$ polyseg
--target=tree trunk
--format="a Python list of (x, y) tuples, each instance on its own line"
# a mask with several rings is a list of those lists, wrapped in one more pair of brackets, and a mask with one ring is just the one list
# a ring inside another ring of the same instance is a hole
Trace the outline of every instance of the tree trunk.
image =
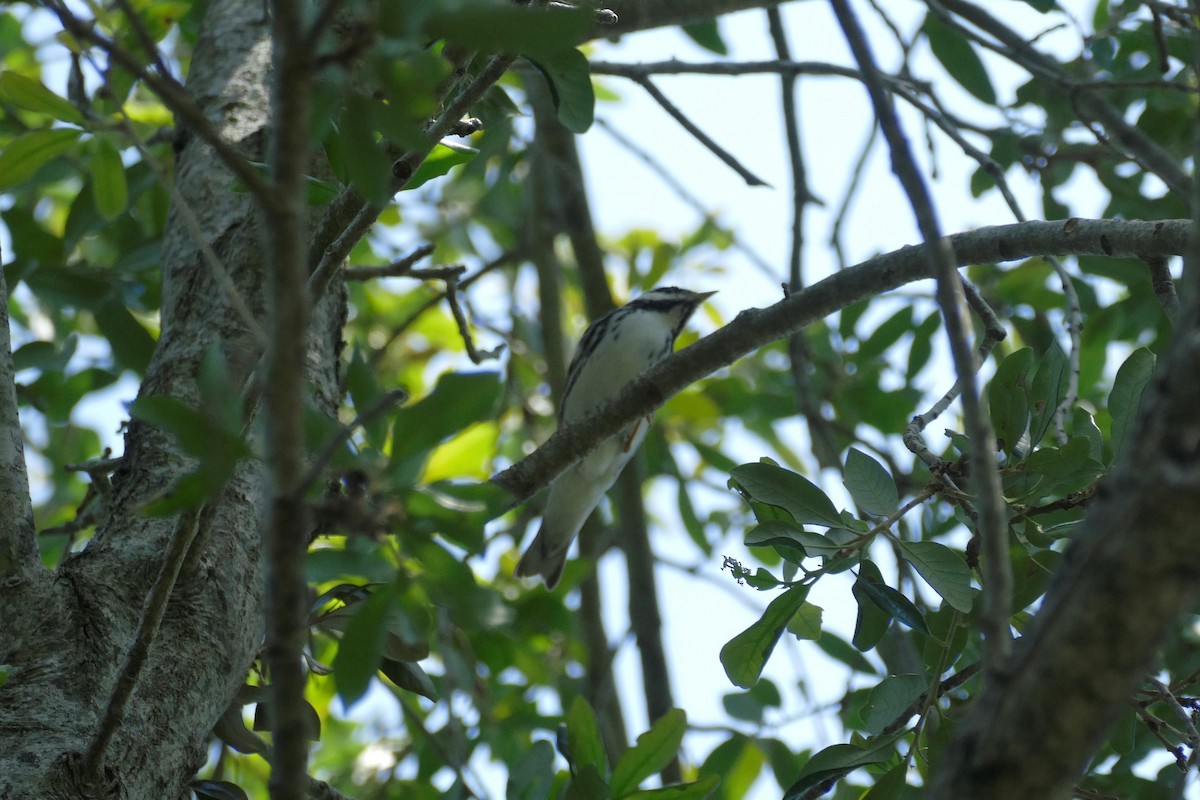
[[(0, 797), (70, 798), (83, 796), (76, 769), (95, 734), (134, 637), (177, 519), (146, 516), (140, 508), (194, 466), (167, 434), (136, 420), (127, 429), (124, 456), (92, 541), (51, 573), (34, 560), (0, 586), (0, 662), (12, 669), (0, 695)], [(146, 662), (104, 760), (104, 780), (91, 797), (178, 798), (205, 760), (210, 729), (232, 701), (263, 641), (263, 598), (259, 523), (269, 496), (260, 465), (245, 461), (220, 496), (211, 500)], [(261, 354), (259, 341), (232, 299), (235, 293), (254, 318), (265, 320), (262, 218), (249, 194), (235, 191), (232, 178), (208, 146), (186, 129), (176, 130), (175, 196), (162, 251), (164, 283), (160, 340), (139, 396), (168, 395), (198, 407), (197, 371), (202, 355), (215, 345), (221, 348), (235, 376), (245, 376)], [(270, 52), (265, 5), (257, 0), (216, 0), (207, 10), (192, 61), (187, 87), (214, 127), (255, 161), (262, 161), (266, 138)], [(338, 399), (337, 362), (344, 302), (339, 285), (316, 306), (307, 355), (313, 400), (331, 414)], [(198, 222), (202, 238), (197, 240), (180, 197)], [(202, 248), (211, 248), (225, 275), (218, 275)]]

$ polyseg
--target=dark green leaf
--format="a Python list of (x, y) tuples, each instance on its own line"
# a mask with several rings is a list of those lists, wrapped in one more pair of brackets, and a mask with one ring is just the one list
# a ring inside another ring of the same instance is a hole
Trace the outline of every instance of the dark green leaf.
[(804, 585), (796, 585), (787, 590), (769, 604), (762, 617), (727, 643), (720, 651), (720, 659), (727, 675), (733, 684), (743, 688), (751, 688), (758, 680), (766, 662), (788, 623), (805, 601), (809, 587)]
[(195, 795), (203, 800), (248, 800), (248, 796), (242, 788), (231, 782), (210, 780), (198, 780), (191, 783), (189, 787)]
[(713, 794), (722, 781), (718, 775), (708, 775), (692, 782), (672, 785), (664, 787), (633, 792), (623, 796), (623, 800), (703, 800)]
[(568, 758), (573, 767), (577, 769), (591, 765), (602, 778), (609, 774), (609, 765), (595, 713), (583, 696), (576, 695), (566, 715)]
[(1018, 448), (1029, 424), (1030, 408), (1027, 384), (1028, 374), (1033, 362), (1033, 350), (1027, 347), (1011, 353), (1000, 364), (988, 388), (989, 409), (998, 444), (1004, 451), (1011, 454)]
[(925, 35), (933, 53), (953, 79), (974, 96), (986, 104), (994, 106), (998, 100), (986, 68), (971, 44), (964, 36), (946, 25), (931, 12), (926, 17), (921, 30)]
[(862, 710), (862, 718), (867, 731), (873, 735), (879, 735), (885, 728), (898, 721), (898, 716), (912, 705), (929, 687), (929, 682), (921, 675), (908, 674), (887, 677), (877, 685), (870, 689), (866, 704)]
[(110, 221), (116, 219), (125, 209), (128, 203), (128, 188), (124, 166), (120, 154), (108, 136), (98, 136), (95, 141), (94, 151), (89, 162), (92, 180), (92, 190), (97, 210), (106, 219)]
[(896, 511), (899, 505), (899, 496), (895, 481), (882, 465), (874, 459), (855, 448), (850, 448), (847, 454), (844, 475), (844, 484), (857, 504), (867, 513), (881, 516), (885, 516)]
[(723, 56), (728, 55), (728, 48), (721, 35), (718, 20), (714, 18), (706, 21), (681, 26), (685, 34), (697, 44), (713, 53)]
[(565, 49), (541, 55), (534, 63), (547, 79), (559, 121), (572, 133), (584, 133), (590, 128), (594, 120), (595, 97), (591, 81), (589, 63), (582, 53), (574, 49)]
[(636, 789), (642, 781), (661, 770), (676, 757), (686, 728), (686, 715), (681, 709), (671, 709), (654, 722), (650, 730), (640, 735), (635, 745), (622, 754), (613, 770), (611, 786), (613, 796), (619, 798)]
[(1111, 444), (1114, 457), (1120, 452), (1136, 418), (1143, 392), (1153, 373), (1155, 365), (1155, 357), (1147, 348), (1139, 348), (1130, 355), (1118, 370), (1109, 399), (1109, 411), (1112, 417)]
[(873, 602), (891, 617), (911, 628), (928, 635), (928, 628), (921, 613), (910, 600), (902, 594), (884, 583), (869, 579), (865, 579), (860, 571), (860, 576), (855, 585)]
[(82, 132), (74, 129), (41, 129), (25, 133), (10, 141), (0, 154), (0, 191), (9, 189), (31, 178), (41, 167), (73, 146)]
[(1035, 447), (1042, 441), (1053, 422), (1054, 415), (1066, 389), (1069, 375), (1069, 365), (1067, 355), (1057, 341), (1052, 341), (1043, 358), (1032, 381), (1029, 396), (1032, 407), (1032, 416), (1030, 426), (1030, 447)]
[(432, 681), (419, 664), (385, 658), (381, 661), (381, 672), (398, 688), (415, 693), (433, 701), (438, 701), (438, 693)]
[(394, 587), (389, 585), (378, 590), (366, 601), (360, 604), (357, 612), (346, 628), (332, 665), (338, 693), (346, 707), (350, 707), (366, 693), (371, 680), (380, 669), (388, 634), (387, 621), (389, 607), (393, 601), (395, 593)]
[(886, 762), (894, 755), (894, 744), (900, 735), (892, 735), (863, 745), (845, 744), (838, 744), (828, 747), (812, 756), (806, 764), (797, 780), (788, 788), (784, 795), (785, 800), (793, 800), (812, 787), (818, 785), (831, 777), (839, 777), (858, 767)]
[(97, 325), (112, 349), (114, 358), (119, 366), (140, 373), (144, 372), (149, 363), (156, 345), (154, 338), (121, 303), (113, 298), (92, 310)]
[[(356, 411), (360, 414), (375, 406), (383, 395), (383, 390), (379, 385), (374, 371), (369, 368), (360, 348), (354, 347), (346, 372), (346, 387)], [(377, 451), (383, 451), (387, 438), (388, 427), (390, 420), (389, 415), (380, 415), (363, 427), (368, 444)]]
[(491, 53), (526, 54), (537, 56), (575, 46), (582, 42), (592, 24), (591, 8), (547, 8), (488, 2), (484, 0), (457, 0), (437, 4), (425, 22), (426, 32), (434, 39), (445, 39), (471, 49)]
[(450, 373), (442, 375), (430, 394), (397, 414), (393, 431), (393, 451), (396, 456), (421, 453), (431, 449), (443, 440), (472, 424), (492, 418), (502, 387), (495, 372), (479, 372), (474, 373)]
[(539, 740), (532, 743), (525, 755), (521, 759), (509, 772), (505, 796), (513, 800), (546, 800), (549, 796), (554, 777), (554, 765), (555, 753), (552, 745), (547, 740)]
[(962, 556), (940, 543), (928, 541), (910, 542), (901, 541), (899, 546), (904, 557), (936, 592), (952, 607), (964, 613), (971, 612), (977, 591), (971, 585), (971, 572)]
[(754, 500), (784, 509), (800, 524), (810, 523), (839, 528), (845, 527), (836, 508), (822, 490), (802, 476), (777, 466), (760, 462), (740, 465), (731, 472), (732, 479), (744, 493)]
[(816, 640), (817, 646), (829, 656), (857, 672), (870, 675), (879, 674), (874, 666), (849, 643), (829, 631), (822, 631), (820, 638)]

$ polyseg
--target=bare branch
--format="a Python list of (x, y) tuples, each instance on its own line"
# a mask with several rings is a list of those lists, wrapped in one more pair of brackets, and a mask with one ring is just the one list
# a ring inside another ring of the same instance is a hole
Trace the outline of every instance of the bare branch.
[(719, 145), (693, 122), (658, 89), (649, 78), (644, 76), (632, 78), (647, 91), (656, 102), (689, 133), (705, 147), (739, 175), (749, 186), (769, 186), (766, 182), (754, 175), (731, 154)]

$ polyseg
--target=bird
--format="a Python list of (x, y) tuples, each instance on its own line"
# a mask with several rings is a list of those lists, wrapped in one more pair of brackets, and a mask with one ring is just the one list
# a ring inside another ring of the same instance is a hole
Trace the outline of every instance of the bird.
[[(699, 293), (675, 287), (660, 287), (643, 294), (593, 322), (582, 335), (571, 362), (557, 420), (560, 428), (580, 421), (673, 351), (676, 338), (697, 307), (716, 292)], [(553, 590), (561, 578), (569, 549), (582, 526), (639, 447), (649, 428), (649, 415), (630, 424), (565, 471), (551, 483), (541, 527), (515, 568), (516, 577), (542, 577), (548, 590)]]

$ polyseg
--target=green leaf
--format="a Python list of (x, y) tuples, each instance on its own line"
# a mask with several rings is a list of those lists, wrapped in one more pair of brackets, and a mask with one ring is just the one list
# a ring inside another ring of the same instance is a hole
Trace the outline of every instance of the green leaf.
[(1120, 452), (1136, 418), (1144, 388), (1151, 378), (1155, 367), (1155, 358), (1152, 352), (1145, 348), (1139, 348), (1133, 352), (1119, 368), (1109, 397), (1108, 408), (1112, 418), (1111, 433), (1111, 443), (1114, 460)]
[(1032, 405), (1032, 417), (1030, 425), (1030, 447), (1034, 447), (1041, 442), (1052, 424), (1055, 412), (1066, 389), (1069, 375), (1069, 367), (1068, 356), (1057, 341), (1052, 341), (1037, 369), (1030, 388), (1029, 398)]
[(340, 121), (337, 138), (349, 180), (367, 200), (380, 204), (388, 199), (392, 172), (392, 160), (377, 143), (376, 128), (371, 101), (359, 94), (352, 94), (347, 99)]
[(595, 95), (591, 81), (589, 61), (581, 52), (575, 49), (565, 49), (542, 55), (532, 63), (546, 76), (559, 121), (573, 133), (584, 133), (590, 128), (594, 120)]
[[(361, 414), (376, 405), (384, 394), (378, 383), (376, 374), (367, 364), (360, 348), (355, 347), (346, 370), (346, 387), (357, 413)], [(378, 451), (383, 451), (387, 438), (389, 415), (379, 416), (363, 427), (368, 445)]]
[(649, 730), (638, 737), (636, 744), (622, 755), (613, 770), (611, 785), (613, 797), (620, 798), (636, 788), (642, 781), (661, 770), (676, 757), (686, 728), (686, 713), (679, 709), (671, 709), (656, 721)]
[(798, 639), (818, 641), (822, 635), (823, 609), (819, 606), (810, 603), (806, 601), (792, 619), (787, 626), (787, 630)]
[(685, 34), (697, 44), (715, 54), (724, 56), (728, 54), (729, 50), (721, 35), (719, 21), (715, 18), (701, 22), (681, 26)]
[(75, 129), (40, 129), (25, 133), (12, 140), (0, 153), (0, 191), (8, 189), (30, 179), (41, 167), (73, 146), (82, 132)]
[(859, 767), (886, 762), (894, 755), (894, 743), (899, 737), (899, 733), (873, 741), (861, 746), (853, 744), (835, 744), (813, 755), (806, 764), (800, 775), (784, 794), (785, 800), (794, 800), (806, 791), (832, 777), (839, 777)]
[(972, 573), (961, 555), (940, 543), (928, 541), (910, 542), (901, 541), (899, 546), (904, 557), (933, 589), (953, 608), (964, 613), (971, 612), (977, 592), (971, 585)]
[(1030, 406), (1027, 385), (1027, 377), (1033, 362), (1033, 350), (1027, 347), (1011, 353), (1000, 364), (988, 388), (989, 409), (998, 444), (1005, 452), (1011, 454), (1018, 448), (1029, 424)]
[(869, 690), (866, 703), (861, 713), (867, 732), (873, 735), (879, 735), (887, 727), (897, 720), (898, 716), (912, 705), (928, 688), (928, 682), (922, 675), (906, 674), (887, 677)]
[(901, 593), (882, 582), (863, 577), (866, 570), (860, 570), (860, 575), (854, 586), (861, 589), (868, 598), (891, 617), (911, 628), (925, 634), (929, 633), (928, 627), (920, 611)]
[(82, 125), (84, 118), (81, 111), (69, 101), (51, 91), (38, 80), (10, 70), (0, 72), (0, 97), (18, 107), (34, 112), (46, 114), (60, 121)]
[(760, 462), (740, 465), (731, 472), (731, 478), (740, 490), (754, 500), (784, 509), (800, 524), (811, 523), (838, 528), (845, 527), (835, 506), (825, 493), (814, 484), (798, 474), (774, 465)]
[(878, 604), (872, 600), (866, 589), (867, 584), (874, 582), (882, 583), (883, 579), (876, 565), (869, 561), (862, 561), (859, 567), (859, 578), (851, 587), (852, 595), (856, 603), (856, 620), (851, 642), (858, 650), (865, 652), (874, 648), (884, 636), (892, 621), (892, 616)]
[(693, 782), (678, 784), (654, 789), (642, 790), (623, 795), (624, 800), (703, 800), (711, 795), (721, 783), (721, 778), (716, 775), (707, 775)]
[(188, 788), (201, 800), (248, 800), (248, 796), (244, 790), (237, 785), (227, 781), (205, 780), (198, 780), (190, 783)]
[(456, 143), (442, 143), (437, 144), (405, 185), (404, 190), (412, 190), (424, 184), (433, 179), (446, 174), (455, 166), (467, 163), (475, 158), (480, 150), (469, 146)]
[(505, 796), (513, 800), (545, 800), (549, 797), (554, 777), (554, 765), (555, 753), (552, 745), (546, 739), (533, 742), (519, 762), (509, 770), (508, 779)]
[(804, 603), (809, 589), (808, 585), (798, 585), (790, 588), (770, 603), (761, 618), (724, 645), (720, 652), (720, 659), (727, 675), (733, 684), (748, 689), (758, 681), (766, 662), (787, 625), (791, 619)]
[(417, 663), (384, 658), (381, 663), (380, 671), (396, 686), (401, 689), (412, 692), (433, 701), (439, 700), (437, 689), (428, 675)]
[(118, 366), (141, 374), (147, 368), (156, 346), (154, 338), (122, 304), (114, 298), (107, 301), (93, 310), (93, 316), (98, 327), (109, 343)]
[(857, 650), (849, 643), (835, 634), (828, 631), (823, 631), (821, 637), (815, 641), (817, 646), (829, 656), (845, 665), (854, 671), (870, 675), (879, 674), (874, 666)]
[(445, 39), (471, 49), (491, 53), (528, 54), (537, 56), (574, 46), (583, 41), (592, 25), (593, 17), (591, 8), (545, 8), (488, 2), (484, 0), (454, 0), (435, 5), (425, 22), (425, 30), (434, 39)]
[(595, 714), (589, 703), (581, 696), (576, 695), (565, 718), (567, 728), (568, 758), (573, 767), (577, 769), (590, 765), (603, 777), (608, 775), (609, 765)]
[(444, 439), (472, 424), (492, 417), (502, 389), (497, 373), (489, 372), (448, 373), (441, 376), (431, 393), (416, 403), (403, 410), (396, 416), (393, 432), (393, 451), (397, 456), (421, 453), (431, 449)]
[(388, 635), (387, 619), (389, 607), (393, 601), (395, 593), (395, 585), (388, 585), (375, 592), (364, 602), (346, 627), (332, 665), (338, 694), (347, 708), (351, 706), (365, 694), (372, 679), (380, 668)]
[(925, 35), (933, 54), (943, 66), (952, 78), (973, 95), (987, 105), (996, 105), (997, 97), (986, 68), (971, 44), (963, 35), (944, 24), (931, 12), (926, 17), (921, 29)]
[(886, 516), (896, 511), (899, 505), (899, 497), (896, 485), (892, 477), (878, 461), (855, 448), (850, 448), (847, 455), (844, 476), (844, 484), (857, 504), (868, 513), (880, 516)]
[(89, 163), (92, 179), (92, 190), (97, 209), (104, 218), (110, 221), (119, 216), (126, 208), (128, 201), (128, 189), (124, 165), (119, 152), (109, 137), (100, 136), (95, 139), (94, 151)]

